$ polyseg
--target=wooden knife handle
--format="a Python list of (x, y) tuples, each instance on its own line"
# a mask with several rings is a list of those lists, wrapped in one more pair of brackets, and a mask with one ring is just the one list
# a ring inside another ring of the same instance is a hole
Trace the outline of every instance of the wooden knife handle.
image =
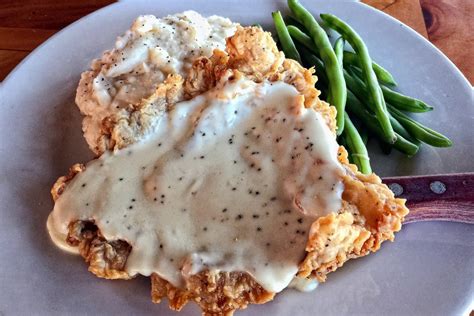
[(382, 178), (382, 180), (394, 193), (396, 197), (408, 199), (406, 205), (410, 209), (410, 213), (405, 218), (405, 223), (420, 221), (450, 221), (474, 224), (474, 173), (463, 173), (459, 174), (437, 175), (419, 176), (397, 177)]

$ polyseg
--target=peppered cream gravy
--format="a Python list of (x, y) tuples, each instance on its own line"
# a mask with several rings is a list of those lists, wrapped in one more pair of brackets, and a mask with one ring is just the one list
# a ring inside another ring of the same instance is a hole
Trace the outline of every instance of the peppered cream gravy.
[(232, 23), (229, 19), (217, 16), (204, 17), (194, 11), (186, 11), (181, 13), (164, 17), (159, 19), (152, 15), (139, 16), (128, 31), (122, 36), (118, 38), (114, 49), (105, 52), (101, 58), (93, 61), (91, 65), (91, 70), (83, 73), (77, 90), (76, 101), (79, 108), (84, 115), (83, 128), (85, 138), (92, 150), (96, 152), (97, 142), (101, 135), (102, 122), (104, 118), (111, 116), (132, 104), (136, 104), (155, 91), (157, 84), (161, 83), (170, 74), (179, 74), (184, 77), (196, 58), (203, 56), (211, 56), (214, 49), (225, 50), (225, 38), (234, 34), (237, 24)]
[(305, 248), (311, 224), (316, 218), (338, 210), (341, 206), (341, 195), (343, 188), (341, 180), (342, 169), (337, 159), (338, 144), (319, 112), (304, 108), (300, 96), (294, 87), (285, 83), (255, 83), (247, 79), (240, 79), (210, 91), (191, 100), (179, 103), (161, 117), (156, 132), (145, 140), (113, 153), (106, 153), (88, 164), (85, 171), (75, 176), (59, 198), (48, 220), (48, 228), (53, 241), (62, 248), (71, 248), (65, 243), (68, 223), (75, 220), (93, 220), (107, 240), (122, 239), (131, 244), (132, 250), (125, 265), (129, 275), (154, 273), (180, 288), (188, 276), (206, 269), (213, 271), (244, 271), (250, 274), (268, 291), (278, 292), (288, 286), (297, 272), (299, 264), (305, 255)]

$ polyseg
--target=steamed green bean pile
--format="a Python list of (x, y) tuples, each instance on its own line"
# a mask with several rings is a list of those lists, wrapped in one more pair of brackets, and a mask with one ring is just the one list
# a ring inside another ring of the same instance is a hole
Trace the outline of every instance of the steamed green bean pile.
[[(331, 14), (320, 14), (324, 29), (316, 20), (313, 15), (296, 0), (288, 0), (288, 6), (292, 15), (284, 18), (279, 11), (272, 13), (279, 44), (286, 57), (298, 61), (308, 68), (313, 67), (318, 78), (317, 87), (330, 104), (335, 106), (337, 111), (337, 128), (338, 142), (345, 147), (349, 154), (349, 161), (355, 164), (362, 173), (369, 175), (372, 171), (366, 145), (368, 137), (377, 139), (383, 152), (388, 153), (393, 148), (410, 157), (417, 153), (422, 143), (437, 147), (448, 147), (453, 144), (447, 137), (421, 124), (409, 116), (405, 112), (421, 113), (433, 110), (431, 106), (422, 101), (405, 95), (394, 90), (397, 84), (391, 73), (372, 60), (369, 50), (360, 36), (354, 29), (341, 19)], [(332, 46), (325, 28), (340, 34)]]

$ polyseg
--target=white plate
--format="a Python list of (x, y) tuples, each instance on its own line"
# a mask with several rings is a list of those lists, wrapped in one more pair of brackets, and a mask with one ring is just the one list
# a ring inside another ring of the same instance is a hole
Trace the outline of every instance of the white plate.
[[(88, 67), (91, 59), (99, 56), (103, 50), (112, 47), (116, 36), (126, 30), (137, 15), (150, 13), (159, 16), (192, 8), (206, 15), (219, 14), (245, 24), (260, 23), (265, 26), (271, 26), (271, 11), (278, 9), (286, 11), (285, 1), (225, 0), (209, 2), (201, 1), (134, 1), (117, 3), (89, 15), (59, 33), (29, 55), (0, 86), (0, 126), (2, 133), (0, 147), (0, 314), (80, 314), (137, 315), (141, 314), (172, 315), (165, 303), (156, 306), (150, 302), (149, 281), (143, 277), (130, 281), (111, 281), (101, 280), (88, 273), (82, 259), (62, 253), (51, 244), (45, 228), (46, 218), (52, 207), (49, 189), (57, 177), (64, 174), (72, 163), (86, 161), (92, 157), (81, 135), (80, 117), (73, 100), (80, 73)], [(290, 290), (278, 295), (274, 302), (261, 306), (252, 306), (237, 315), (339, 315), (343, 314), (404, 315), (414, 314), (453, 315), (466, 312), (473, 300), (474, 286), (474, 226), (449, 223), (408, 224), (398, 236), (396, 243), (386, 243), (377, 254), (350, 262), (327, 279), (315, 292), (303, 294)], [(474, 171), (473, 149), (474, 135), (472, 131), (474, 111), (471, 86), (450, 61), (428, 42), (406, 26), (382, 13), (355, 2), (328, 1), (324, 3), (306, 1), (305, 5), (316, 13), (323, 12), (334, 13), (346, 20), (363, 36), (374, 58), (393, 73), (403, 92), (422, 99), (435, 106), (434, 112), (420, 116), (420, 120), (448, 135), (454, 142), (454, 148), (437, 150), (426, 146), (413, 160), (393, 154), (389, 157), (372, 154), (374, 169), (383, 175), (398, 175)], [(197, 307), (190, 303), (184, 310), (183, 315), (199, 315)]]

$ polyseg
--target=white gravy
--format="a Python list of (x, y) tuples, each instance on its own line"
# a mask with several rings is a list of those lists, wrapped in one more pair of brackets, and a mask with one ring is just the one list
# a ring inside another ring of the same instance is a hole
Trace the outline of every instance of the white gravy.
[(237, 24), (233, 23), (228, 19), (217, 16), (204, 17), (193, 11), (187, 11), (182, 13), (168, 16), (159, 19), (152, 15), (139, 16), (128, 31), (116, 41), (115, 49), (105, 52), (101, 59), (94, 60), (91, 66), (92, 70), (83, 73), (77, 90), (76, 101), (79, 108), (84, 115), (83, 127), (84, 135), (90, 147), (95, 151), (96, 143), (101, 133), (102, 120), (110, 116), (152, 94), (156, 88), (169, 74), (178, 74), (185, 76), (195, 59), (201, 56), (211, 56), (214, 49), (225, 50), (225, 38), (234, 34)]
[(85, 171), (77, 175), (68, 185), (57, 201), (48, 221), (48, 228), (54, 242), (63, 248), (70, 248), (65, 242), (68, 224), (75, 220), (93, 220), (107, 240), (122, 239), (131, 244), (132, 250), (126, 264), (126, 270), (130, 275), (155, 273), (175, 286), (182, 287), (187, 277), (205, 269), (213, 271), (246, 271), (268, 291), (278, 292), (287, 287), (294, 277), (305, 254), (305, 247), (312, 222), (317, 218), (336, 211), (341, 207), (342, 169), (337, 159), (337, 143), (321, 115), (310, 109), (305, 109), (295, 88), (283, 82), (257, 84), (245, 78), (210, 91), (189, 101), (179, 103), (161, 117), (155, 134), (145, 140), (113, 153), (108, 152), (88, 164)]

